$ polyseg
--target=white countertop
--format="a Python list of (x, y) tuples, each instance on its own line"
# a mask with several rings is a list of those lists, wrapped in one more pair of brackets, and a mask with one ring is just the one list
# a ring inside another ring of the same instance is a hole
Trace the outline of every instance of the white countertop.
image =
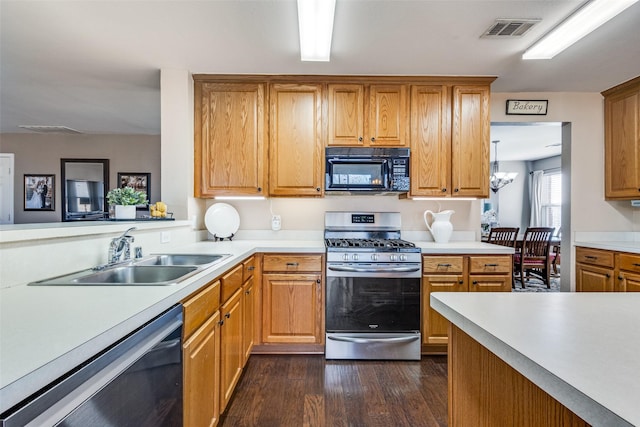
[[(190, 244), (168, 252), (175, 253), (229, 253), (234, 256), (176, 285), (166, 286), (31, 286), (21, 285), (0, 290), (0, 412), (4, 411), (58, 378), (191, 294), (251, 254), (261, 252), (323, 253), (325, 249), (323, 240), (243, 240), (219, 242), (206, 241)], [(512, 253), (513, 249), (479, 242), (454, 242), (446, 244), (437, 244), (433, 242), (415, 242), (426, 253)], [(85, 232), (90, 233), (97, 229), (104, 230), (104, 227), (88, 227)]]
[(575, 246), (614, 251), (621, 252), (626, 252), (631, 253), (640, 254), (640, 242), (634, 241), (577, 241), (573, 243)]
[(457, 326), (590, 424), (597, 426), (620, 426), (640, 425), (640, 327), (640, 294), (627, 293), (432, 293), (431, 306)]

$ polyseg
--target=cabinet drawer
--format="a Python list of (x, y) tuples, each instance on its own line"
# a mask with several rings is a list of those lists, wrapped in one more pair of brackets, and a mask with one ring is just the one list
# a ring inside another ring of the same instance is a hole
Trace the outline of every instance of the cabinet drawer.
[(243, 265), (239, 264), (234, 268), (230, 271), (225, 274), (221, 279), (221, 285), (222, 289), (221, 292), (222, 296), (221, 301), (223, 303), (229, 299), (234, 293), (238, 289), (242, 286), (243, 280)]
[(576, 247), (576, 262), (595, 265), (600, 266), (614, 268), (614, 253), (609, 251), (588, 248), (580, 247)]
[(245, 281), (246, 282), (249, 278), (253, 276), (255, 271), (255, 257), (253, 256), (243, 262), (243, 281)]
[(512, 270), (512, 256), (470, 256), (470, 274), (495, 273), (510, 273)]
[(640, 255), (628, 254), (624, 253), (620, 253), (616, 256), (618, 256), (618, 268), (621, 270), (631, 271), (633, 272), (640, 273)]
[(322, 271), (322, 255), (304, 255), (306, 256), (296, 255), (292, 256), (288, 255), (264, 255), (263, 264), (263, 271), (286, 272), (318, 272)]
[(221, 290), (220, 281), (216, 281), (208, 285), (198, 293), (183, 303), (184, 323), (183, 327), (185, 340), (203, 324), (210, 317), (217, 311), (220, 304), (220, 294)]
[(453, 273), (460, 274), (463, 272), (464, 258), (463, 256), (423, 256), (423, 273), (437, 273), (441, 274), (446, 273)]

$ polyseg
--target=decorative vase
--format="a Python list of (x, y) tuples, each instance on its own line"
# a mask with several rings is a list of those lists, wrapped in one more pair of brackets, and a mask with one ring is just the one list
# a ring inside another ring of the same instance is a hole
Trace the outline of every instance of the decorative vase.
[(114, 215), (116, 219), (136, 219), (136, 205), (130, 205), (126, 206), (124, 205), (114, 205)]
[[(424, 212), (424, 220), (428, 230), (430, 231), (436, 243), (447, 243), (452, 235), (453, 227), (450, 221), (450, 217), (456, 211), (448, 210), (437, 213), (428, 210)], [(429, 214), (434, 218), (430, 226), (428, 219)]]

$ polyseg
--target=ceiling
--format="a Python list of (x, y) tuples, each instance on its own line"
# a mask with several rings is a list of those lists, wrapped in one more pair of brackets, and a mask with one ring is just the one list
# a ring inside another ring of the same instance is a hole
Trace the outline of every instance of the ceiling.
[[(328, 63), (301, 62), (299, 58), (296, 0), (179, 0), (113, 1), (0, 0), (0, 132), (22, 132), (18, 125), (62, 125), (87, 133), (160, 134), (160, 69), (179, 69), (199, 73), (425, 75), (486, 75), (499, 77), (492, 86), (493, 92), (599, 92), (640, 74), (640, 3), (636, 4), (552, 60), (523, 61), (520, 56), (528, 46), (584, 2), (579, 0), (467, 0), (337, 0), (331, 59)], [(488, 39), (479, 37), (498, 18), (541, 18), (541, 22), (522, 38)]]

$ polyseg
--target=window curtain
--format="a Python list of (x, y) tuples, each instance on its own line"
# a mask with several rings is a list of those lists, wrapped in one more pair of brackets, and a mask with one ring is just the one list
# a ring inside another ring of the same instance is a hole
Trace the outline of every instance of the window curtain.
[(543, 177), (544, 173), (542, 170), (532, 171), (531, 178), (531, 191), (530, 193), (531, 197), (530, 202), (531, 206), (530, 225), (532, 227), (539, 227), (543, 226), (543, 211), (542, 207), (543, 199)]

